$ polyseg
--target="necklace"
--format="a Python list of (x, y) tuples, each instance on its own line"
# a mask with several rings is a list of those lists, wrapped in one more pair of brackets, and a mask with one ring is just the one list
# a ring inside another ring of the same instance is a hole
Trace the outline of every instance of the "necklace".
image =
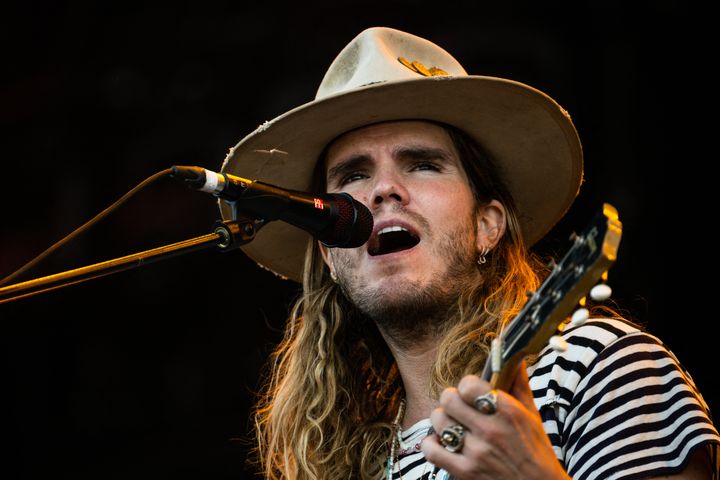
[(390, 452), (387, 460), (386, 471), (386, 480), (392, 480), (392, 473), (395, 465), (398, 461), (397, 448), (400, 447), (400, 442), (401, 424), (404, 417), (406, 405), (405, 399), (401, 399), (397, 414), (391, 425), (390, 446)]
[[(406, 444), (403, 440), (401, 424), (404, 418), (406, 407), (406, 402), (404, 398), (399, 403), (398, 411), (394, 420), (391, 424), (391, 432), (389, 444), (389, 454), (386, 464), (386, 480), (392, 480), (392, 474), (395, 469), (395, 464), (400, 472), (400, 467), (399, 458), (408, 454), (421, 451), (421, 446), (420, 441), (413, 445)], [(438, 474), (440, 469), (435, 466), (429, 478), (434, 480)], [(424, 477), (425, 470), (428, 466), (427, 460), (425, 460), (425, 466), (422, 474), (420, 478)], [(433, 434), (434, 430), (432, 426), (428, 429), (427, 435)], [(402, 474), (400, 474), (400, 480), (402, 480)]]

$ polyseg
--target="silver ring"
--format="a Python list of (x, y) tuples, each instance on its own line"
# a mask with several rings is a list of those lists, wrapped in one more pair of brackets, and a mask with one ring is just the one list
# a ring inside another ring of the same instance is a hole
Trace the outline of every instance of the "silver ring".
[(463, 446), (465, 433), (465, 428), (459, 424), (452, 424), (445, 428), (440, 435), (440, 442), (446, 449), (452, 453), (455, 453), (461, 450)]
[(473, 404), (477, 410), (484, 414), (488, 414), (489, 415), (495, 413), (497, 410), (497, 397), (496, 390), (493, 389), (487, 393), (479, 396), (474, 399)]

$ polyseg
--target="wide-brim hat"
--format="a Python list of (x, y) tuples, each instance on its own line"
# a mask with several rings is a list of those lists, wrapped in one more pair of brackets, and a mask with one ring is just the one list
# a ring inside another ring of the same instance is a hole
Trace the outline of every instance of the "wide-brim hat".
[[(522, 235), (527, 245), (531, 245), (543, 237), (567, 211), (576, 196), (582, 181), (582, 149), (576, 130), (567, 112), (546, 94), (525, 84), (503, 78), (469, 75), (450, 54), (430, 41), (395, 29), (377, 27), (364, 30), (344, 48), (329, 67), (314, 100), (262, 124), (230, 150), (221, 171), (245, 178), (261, 180), (287, 189), (309, 191), (313, 172), (321, 152), (333, 140), (344, 133), (362, 126), (393, 120), (423, 119), (441, 122), (455, 126), (474, 138), (498, 165), (502, 177), (516, 202)], [(242, 247), (246, 254), (260, 265), (286, 278), (301, 282), (309, 233), (286, 223), (276, 220), (263, 227), (252, 242)], [(220, 205), (223, 218), (231, 218), (230, 208), (221, 201)]]

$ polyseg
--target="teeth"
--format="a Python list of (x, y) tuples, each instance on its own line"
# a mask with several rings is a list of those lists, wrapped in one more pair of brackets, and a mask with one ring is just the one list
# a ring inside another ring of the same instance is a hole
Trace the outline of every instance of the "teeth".
[(378, 232), (378, 236), (386, 233), (404, 231), (408, 231), (408, 230), (400, 226), (390, 226), (382, 229)]

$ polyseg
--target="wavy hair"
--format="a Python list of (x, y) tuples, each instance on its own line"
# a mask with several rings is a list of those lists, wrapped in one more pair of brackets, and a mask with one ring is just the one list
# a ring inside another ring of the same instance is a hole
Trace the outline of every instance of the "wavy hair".
[[(402, 382), (395, 362), (377, 327), (354, 307), (331, 278), (321, 256), (317, 242), (310, 242), (306, 255), (302, 295), (293, 308), (283, 338), (272, 355), (268, 374), (255, 411), (255, 423), (257, 439), (256, 458), (260, 472), (268, 479), (329, 479), (348, 478), (381, 479), (388, 453), (391, 424), (404, 393)], [(502, 174), (476, 142), (455, 127), (441, 124), (451, 137), (469, 179), (477, 205), (484, 205), (492, 199), (498, 199), (506, 208), (508, 229), (481, 269), (481, 278), (459, 296), (437, 350), (431, 382), (431, 395), (437, 397), (442, 389), (456, 384), (465, 375), (482, 371), (492, 338), (518, 313), (526, 301), (526, 292), (537, 289), (542, 271), (541, 263), (524, 246), (513, 199), (501, 180)], [(315, 190), (324, 189), (325, 165), (323, 154), (316, 169)]]

